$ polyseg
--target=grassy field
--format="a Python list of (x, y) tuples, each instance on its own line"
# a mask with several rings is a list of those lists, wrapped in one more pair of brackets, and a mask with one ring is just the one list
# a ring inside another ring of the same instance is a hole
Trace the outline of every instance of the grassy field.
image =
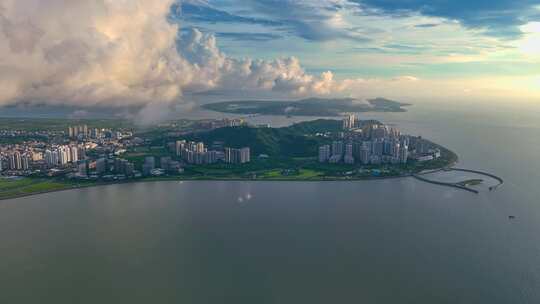
[(8, 179), (4, 178), (0, 180), (0, 199), (5, 199), (15, 197), (28, 195), (38, 193), (47, 192), (66, 189), (72, 188), (76, 185), (66, 182), (63, 182), (49, 179), (37, 178), (28, 178)]
[(306, 169), (302, 169), (291, 171), (284, 169), (274, 169), (262, 173), (257, 176), (257, 179), (267, 180), (271, 180), (275, 179), (280, 180), (311, 180), (319, 178), (323, 176), (323, 172), (312, 170)]

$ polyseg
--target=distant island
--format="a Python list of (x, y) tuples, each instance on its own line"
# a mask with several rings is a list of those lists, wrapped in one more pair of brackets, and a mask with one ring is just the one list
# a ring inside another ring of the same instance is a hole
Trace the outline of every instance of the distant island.
[(366, 101), (352, 98), (329, 99), (315, 98), (310, 98), (294, 101), (272, 100), (255, 100), (229, 101), (206, 104), (202, 106), (205, 109), (225, 113), (251, 115), (249, 114), (272, 115), (303, 116), (324, 116), (328, 117), (341, 116), (345, 113), (372, 112), (406, 112), (405, 107), (412, 105), (383, 98), (370, 99)]

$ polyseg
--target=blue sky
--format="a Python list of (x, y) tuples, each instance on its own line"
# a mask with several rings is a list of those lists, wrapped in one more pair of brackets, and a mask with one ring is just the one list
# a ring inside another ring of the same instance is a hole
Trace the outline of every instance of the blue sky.
[(531, 85), (523, 84), (533, 91), (540, 72), (540, 25), (540, 0), (356, 0), (322, 0), (318, 1), (300, 0), (186, 0), (173, 9), (173, 15), (182, 21), (184, 30), (194, 27), (217, 36), (219, 47), (229, 55), (238, 57), (267, 58), (295, 56), (300, 59), (304, 67), (310, 72), (333, 71), (336, 78), (391, 78), (406, 75), (430, 80), (497, 79), (509, 84), (508, 77)]

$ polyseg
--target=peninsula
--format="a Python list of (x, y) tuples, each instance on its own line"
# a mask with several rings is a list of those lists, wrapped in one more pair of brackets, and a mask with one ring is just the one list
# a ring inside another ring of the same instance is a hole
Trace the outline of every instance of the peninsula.
[(13, 125), (18, 129), (1, 129), (0, 138), (0, 199), (4, 199), (53, 191), (117, 183), (166, 180), (239, 180), (262, 181), (342, 181), (405, 177), (427, 170), (447, 168), (457, 161), (457, 155), (444, 147), (418, 136), (402, 134), (399, 130), (374, 120), (361, 120), (352, 115), (340, 120), (326, 120), (322, 119), (295, 124), (289, 127), (273, 128), (267, 125), (251, 125), (240, 119), (174, 121), (149, 128), (139, 128), (123, 121), (84, 121), (56, 120), (52, 123), (39, 120), (0, 121), (0, 126)]

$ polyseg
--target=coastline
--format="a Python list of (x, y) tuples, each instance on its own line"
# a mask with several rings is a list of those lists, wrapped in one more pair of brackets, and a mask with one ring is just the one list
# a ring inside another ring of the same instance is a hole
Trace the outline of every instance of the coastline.
[(81, 183), (68, 183), (62, 180), (58, 181), (60, 184), (64, 184), (65, 188), (60, 188), (3, 196), (0, 194), (0, 202), (3, 201), (41, 195), (51, 193), (114, 185), (138, 183), (163, 182), (177, 182), (218, 181), (241, 182), (350, 182), (373, 181), (408, 178), (409, 177), (415, 178), (415, 175), (423, 175), (453, 168), (458, 162), (459, 158), (453, 151), (436, 144), (439, 147), (449, 156), (447, 163), (440, 167), (420, 172), (408, 172), (400, 175), (378, 176), (374, 176), (352, 177), (348, 176), (342, 177), (331, 177), (321, 176), (305, 178), (286, 177), (258, 178), (243, 178), (233, 177), (229, 178), (223, 177), (199, 176), (185, 176), (157, 177), (143, 178), (109, 182), (91, 182), (87, 184)]
[(260, 182), (264, 183), (273, 182), (300, 182), (304, 183), (309, 182), (350, 182), (377, 181), (394, 179), (413, 178), (419, 181), (437, 185), (456, 188), (477, 194), (480, 192), (467, 186), (461, 186), (456, 183), (435, 182), (423, 177), (422, 176), (446, 170), (453, 170), (479, 173), (496, 179), (501, 182), (498, 186), (490, 187), (490, 191), (496, 189), (504, 183), (503, 179), (495, 175), (489, 173), (452, 167), (456, 164), (450, 166), (416, 174), (413, 173), (395, 176), (368, 177), (360, 178), (331, 178), (309, 179), (291, 179), (283, 178), (261, 179), (231, 178), (183, 178), (179, 177), (171, 178), (153, 178), (132, 180), (117, 182), (100, 183), (85, 185), (81, 185), (57, 189), (27, 193), (4, 197), (0, 197), (0, 202), (5, 201), (51, 193), (109, 186), (116, 185), (142, 183), (165, 182), (203, 182), (207, 181), (246, 182), (250, 182), (255, 183)]
[(51, 193), (68, 191), (117, 185), (142, 183), (163, 182), (204, 182), (208, 181), (225, 182), (265, 182), (263, 183), (272, 182), (350, 182), (373, 181), (377, 181), (391, 179), (398, 179), (410, 177), (414, 176), (411, 174), (405, 174), (407, 175), (376, 177), (354, 178), (332, 178), (310, 179), (291, 179), (283, 178), (261, 179), (233, 178), (187, 178), (183, 177), (167, 178), (157, 178), (137, 179), (124, 181), (114, 182), (98, 183), (86, 185), (82, 185), (56, 189), (14, 195), (12, 196), (0, 197), (0, 202), (5, 201)]

